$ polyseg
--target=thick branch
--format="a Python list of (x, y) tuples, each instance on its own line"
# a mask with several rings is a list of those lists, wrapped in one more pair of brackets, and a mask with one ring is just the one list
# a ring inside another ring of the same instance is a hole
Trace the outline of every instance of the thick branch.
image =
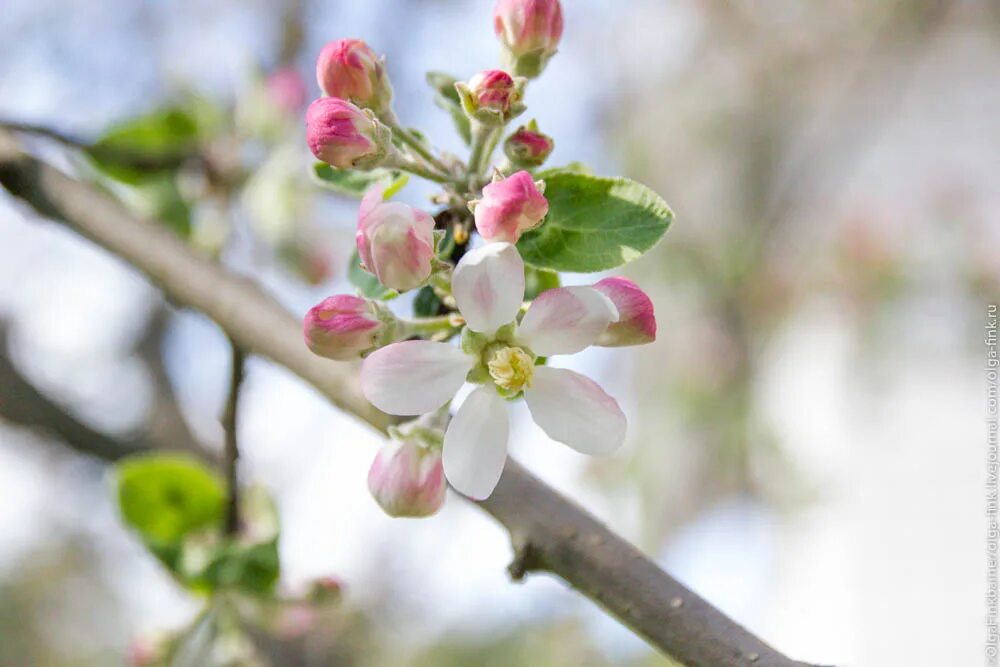
[[(511, 460), (491, 498), (479, 505), (509, 529), (517, 556), (511, 572), (518, 577), (527, 571), (540, 570), (555, 573), (657, 647), (685, 664), (700, 666), (801, 666), (772, 649), (657, 567), (638, 550)], [(272, 359), (312, 384), (339, 407), (384, 431), (388, 418), (370, 406), (358, 392), (354, 366), (323, 361), (311, 355), (301, 341), (300, 325), (291, 315), (253, 284), (198, 256), (163, 227), (133, 218), (113, 200), (22, 153), (11, 135), (0, 132), (0, 184), (44, 214), (64, 223), (142, 270), (176, 302), (200, 310), (217, 322), (244, 350)]]

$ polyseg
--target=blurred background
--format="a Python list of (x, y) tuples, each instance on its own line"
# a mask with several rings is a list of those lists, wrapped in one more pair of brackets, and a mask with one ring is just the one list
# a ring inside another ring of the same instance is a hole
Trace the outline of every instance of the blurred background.
[[(991, 0), (848, 0), (831, 4), (782, 0), (573, 0), (564, 3), (566, 29), (560, 53), (527, 94), (528, 112), (557, 142), (550, 166), (583, 160), (601, 174), (623, 173), (652, 187), (672, 205), (677, 219), (659, 247), (625, 269), (654, 299), (661, 333), (655, 344), (635, 349), (592, 349), (569, 360), (620, 399), (631, 423), (628, 444), (611, 459), (588, 459), (547, 439), (521, 411), (514, 427), (512, 452), (539, 476), (577, 500), (715, 604), (790, 656), (823, 664), (933, 666), (978, 664), (984, 641), (984, 313), (1000, 294), (1000, 5)], [(133, 269), (0, 194), (0, 665), (124, 665), (135, 638), (182, 627), (199, 608), (120, 523), (113, 502), (106, 461), (123, 452), (192, 445), (219, 452), (229, 353), (225, 337), (205, 317), (171, 307)], [(185, 178), (141, 192), (121, 192), (138, 210), (174, 220), (200, 248), (217, 248), (229, 215), (239, 219), (241, 234), (224, 260), (256, 278), (299, 315), (326, 295), (349, 290), (343, 275), (352, 246), (356, 203), (325, 192), (310, 180), (298, 95), (267, 77), (288, 67), (300, 73), (314, 98), (313, 62), (326, 40), (359, 36), (387, 57), (399, 116), (449, 151), (462, 146), (422, 77), (430, 69), (465, 77), (498, 63), (489, 1), (4, 0), (0, 9), (0, 116), (92, 140), (115, 124), (195, 95), (247, 140), (238, 154), (254, 171), (238, 197), (222, 200)], [(282, 586), (292, 590), (317, 577), (333, 576), (343, 585), (343, 603), (303, 639), (297, 661), (319, 665), (668, 665), (668, 661), (557, 580), (539, 575), (517, 586), (508, 582), (509, 538), (486, 515), (454, 497), (430, 520), (394, 520), (382, 514), (364, 485), (379, 439), (281, 369), (256, 359), (250, 363), (241, 419), (244, 476), (272, 491), (281, 517)], [(427, 189), (413, 181), (400, 197), (427, 208)], [(64, 152), (39, 139), (34, 146), (60, 164)]]

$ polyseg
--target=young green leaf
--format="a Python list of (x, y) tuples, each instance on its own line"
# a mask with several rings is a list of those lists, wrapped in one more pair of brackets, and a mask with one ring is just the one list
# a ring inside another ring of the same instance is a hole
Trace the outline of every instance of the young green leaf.
[(222, 482), (215, 474), (193, 458), (176, 454), (151, 454), (132, 457), (117, 465), (117, 499), (124, 521), (139, 533), (146, 542), (155, 547), (175, 547), (189, 533), (220, 524), (224, 512), (225, 492)]
[(133, 185), (141, 183), (152, 175), (173, 172), (196, 151), (199, 137), (199, 129), (196, 115), (182, 107), (167, 107), (123, 122), (111, 128), (86, 151), (95, 166), (108, 177)]
[(673, 218), (673, 212), (658, 195), (647, 187), (628, 179), (598, 177), (574, 172), (557, 170), (545, 172), (541, 177), (545, 180), (545, 195), (549, 204), (548, 216), (540, 227), (524, 234), (517, 245), (525, 262), (537, 268), (554, 271), (593, 272), (615, 268), (635, 259), (653, 247), (667, 230)]
[(385, 186), (387, 193), (394, 194), (405, 185), (408, 180), (408, 175), (398, 171), (385, 169), (376, 169), (369, 171), (362, 171), (347, 169), (337, 169), (328, 164), (321, 162), (316, 162), (313, 166), (313, 175), (318, 183), (342, 195), (360, 198), (371, 188), (380, 184)]

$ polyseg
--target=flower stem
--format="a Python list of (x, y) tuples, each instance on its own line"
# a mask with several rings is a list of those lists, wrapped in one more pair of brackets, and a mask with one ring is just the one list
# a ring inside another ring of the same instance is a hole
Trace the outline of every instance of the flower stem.
[(462, 321), (457, 315), (453, 314), (439, 316), (414, 319), (410, 320), (401, 318), (398, 322), (403, 339), (415, 336), (428, 336), (439, 333), (450, 333), (462, 326)]
[(482, 124), (472, 120), (473, 125), (472, 134), (472, 145), (469, 163), (470, 188), (477, 189), (476, 183), (478, 182), (488, 166), (490, 159), (499, 139), (502, 128)]
[(452, 179), (446, 175), (433, 170), (429, 166), (394, 151), (394, 154), (386, 158), (381, 164), (383, 167), (403, 170), (437, 183), (451, 183)]
[(420, 157), (427, 162), (432, 169), (439, 172), (448, 179), (451, 172), (449, 168), (437, 157), (418, 139), (407, 129), (401, 126), (393, 111), (389, 109), (380, 119), (393, 131), (393, 135)]

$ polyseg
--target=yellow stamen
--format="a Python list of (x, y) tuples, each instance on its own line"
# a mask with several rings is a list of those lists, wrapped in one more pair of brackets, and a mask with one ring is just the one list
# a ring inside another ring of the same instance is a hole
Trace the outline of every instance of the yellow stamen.
[(495, 351), (487, 365), (491, 377), (496, 385), (505, 390), (516, 393), (526, 388), (530, 388), (533, 375), (534, 361), (530, 354), (518, 347), (505, 347)]

